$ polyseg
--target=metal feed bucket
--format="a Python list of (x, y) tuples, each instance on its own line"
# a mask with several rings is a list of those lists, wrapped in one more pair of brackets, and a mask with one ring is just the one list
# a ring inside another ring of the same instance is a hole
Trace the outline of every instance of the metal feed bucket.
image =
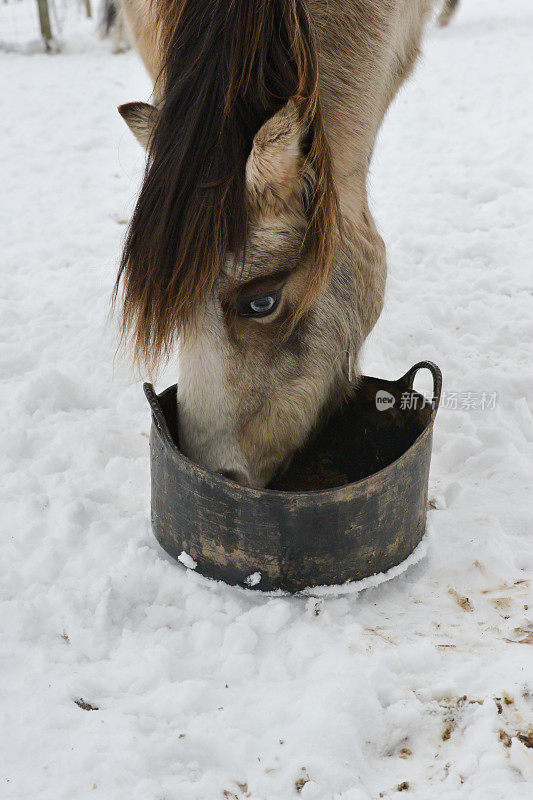
[[(428, 361), (416, 364), (401, 378), (393, 382), (365, 376), (351, 399), (301, 452), (296, 454), (286, 475), (278, 481), (278, 488), (259, 490), (244, 487), (191, 461), (179, 451), (177, 386), (172, 386), (158, 396), (149, 383), (143, 386), (152, 411), (151, 442), (152, 529), (161, 546), (176, 559), (184, 552), (197, 563), (196, 570), (204, 576), (260, 590), (282, 589), (291, 592), (322, 585), (342, 584), (385, 571), (405, 560), (421, 540), (425, 530), (433, 424), (439, 403), (442, 379), (439, 367)], [(433, 399), (429, 402), (413, 390), (413, 381), (418, 369), (430, 369), (434, 384)], [(312, 487), (316, 472), (329, 488), (306, 491), (282, 490)], [(345, 485), (333, 485), (344, 479)]]

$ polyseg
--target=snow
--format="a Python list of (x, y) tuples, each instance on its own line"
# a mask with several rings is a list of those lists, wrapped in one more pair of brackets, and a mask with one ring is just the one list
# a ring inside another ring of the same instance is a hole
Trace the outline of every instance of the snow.
[[(118, 354), (109, 303), (120, 245), (144, 165), (142, 153), (114, 109), (119, 103), (149, 97), (149, 84), (134, 54), (115, 56), (84, 27), (83, 46), (55, 56), (0, 53), (2, 156), (1, 444), (0, 449), (2, 528), (0, 600), (1, 705), (0, 796), (6, 800), (104, 799), (109, 800), (290, 800), (373, 800), (403, 796), (420, 800), (522, 800), (531, 797), (533, 750), (520, 739), (533, 725), (533, 544), (531, 534), (532, 365), (531, 256), (531, 48), (533, 13), (529, 0), (465, 2), (449, 29), (429, 31), (423, 63), (392, 109), (378, 143), (370, 177), (372, 206), (388, 247), (390, 276), (385, 311), (365, 350), (365, 372), (395, 378), (420, 359), (434, 359), (443, 369), (447, 401), (437, 415), (430, 486), (431, 535), (425, 557), (388, 581), (339, 596), (273, 597), (212, 582), (168, 559), (150, 532), (148, 438), (150, 419), (139, 379)], [(497, 394), (495, 405), (481, 410), (466, 395)], [(176, 380), (173, 365), (158, 381), (161, 388)]]
[(197, 562), (188, 554), (183, 550), (178, 557), (178, 561), (180, 561), (186, 568), (194, 570), (197, 566)]
[(256, 586), (260, 583), (262, 577), (261, 572), (257, 571), (247, 576), (245, 582), (250, 588)]

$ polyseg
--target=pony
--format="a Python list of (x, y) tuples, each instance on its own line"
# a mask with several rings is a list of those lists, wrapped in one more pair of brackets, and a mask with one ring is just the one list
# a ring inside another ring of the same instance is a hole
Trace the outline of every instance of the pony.
[(110, 37), (112, 40), (112, 53), (117, 54), (126, 52), (130, 47), (126, 35), (121, 4), (119, 0), (103, 0), (99, 10), (99, 21), (98, 28), (102, 38)]
[(439, 25), (442, 27), (444, 27), (448, 25), (452, 17), (456, 12), (459, 0), (445, 0), (445, 1), (437, 20)]
[(266, 487), (329, 414), (356, 390), (361, 347), (382, 311), (386, 279), (386, 252), (368, 206), (366, 180), (376, 136), (388, 107), (417, 60), (423, 30), (432, 10), (432, 0), (122, 0), (129, 35), (154, 82), (153, 104), (133, 101), (118, 110), (148, 154), (146, 171), (127, 234), (115, 289), (115, 300), (121, 300), (123, 342), (131, 344), (135, 360), (153, 371), (179, 348), (179, 437), (181, 450), (194, 461), (248, 487)]

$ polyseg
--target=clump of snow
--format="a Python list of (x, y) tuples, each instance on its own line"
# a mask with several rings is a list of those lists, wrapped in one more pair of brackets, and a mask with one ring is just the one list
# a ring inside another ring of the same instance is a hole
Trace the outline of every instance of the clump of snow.
[(245, 582), (249, 587), (253, 587), (259, 584), (261, 580), (261, 572), (255, 572), (249, 575), (246, 577)]
[[(149, 98), (151, 87), (134, 53), (114, 57), (101, 47), (59, 56), (0, 54), (0, 86), (3, 105), (0, 286), (1, 471), (0, 626), (2, 709), (0, 794), (3, 800), (86, 798), (153, 800), (257, 799), (384, 800), (530, 800), (532, 749), (524, 743), (533, 720), (533, 545), (531, 527), (531, 301), (529, 271), (532, 250), (530, 164), (533, 7), (528, 0), (464, 2), (447, 30), (430, 30), (422, 64), (393, 106), (378, 141), (370, 175), (371, 205), (388, 246), (389, 276), (385, 310), (365, 350), (364, 371), (393, 378), (424, 357), (442, 367), (448, 399), (437, 415), (429, 494), (431, 534), (425, 557), (386, 582), (336, 596), (267, 596), (230, 587), (183, 569), (164, 554), (150, 531), (148, 436), (151, 414), (129, 365), (115, 356), (114, 328), (106, 321), (118, 255), (144, 165), (144, 155), (114, 109), (122, 102)], [(461, 401), (469, 393), (498, 392), (496, 407), (481, 410)], [(160, 378), (158, 389), (175, 382), (178, 372), (173, 364)]]
[(178, 555), (178, 560), (185, 566), (189, 569), (194, 570), (197, 566), (197, 562), (188, 554), (183, 550), (179, 556)]

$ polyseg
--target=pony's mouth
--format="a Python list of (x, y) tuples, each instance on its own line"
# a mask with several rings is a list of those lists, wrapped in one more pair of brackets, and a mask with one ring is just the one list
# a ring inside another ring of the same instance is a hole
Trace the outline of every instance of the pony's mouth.
[(239, 484), (243, 486), (250, 487), (251, 483), (248, 474), (241, 470), (233, 469), (229, 469), (227, 470), (220, 470), (220, 474), (224, 477)]

